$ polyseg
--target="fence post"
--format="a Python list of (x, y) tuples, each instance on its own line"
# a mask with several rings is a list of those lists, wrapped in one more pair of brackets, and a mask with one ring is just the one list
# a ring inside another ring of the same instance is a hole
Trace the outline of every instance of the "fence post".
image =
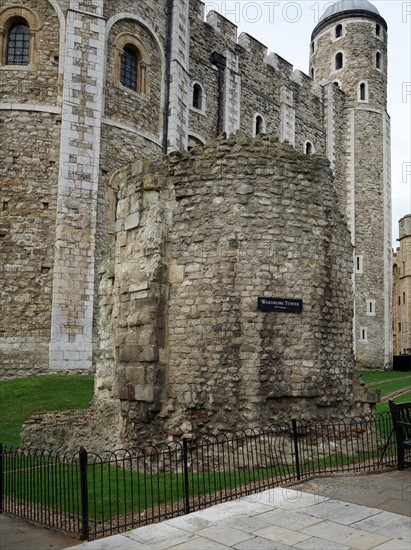
[(83, 540), (89, 540), (89, 529), (88, 506), (88, 492), (87, 471), (88, 457), (86, 449), (83, 447), (81, 447), (79, 452), (80, 466), (80, 478), (81, 500), (81, 515), (82, 519), (81, 538)]
[(4, 481), (3, 474), (3, 444), (0, 443), (0, 513), (3, 513), (3, 485)]
[(187, 439), (183, 438), (183, 473), (184, 507), (184, 514), (190, 514), (189, 491), (188, 465), (188, 448)]
[(299, 456), (298, 442), (297, 427), (297, 423), (296, 419), (292, 419), (292, 425), (293, 437), (295, 456), (296, 466), (297, 480), (301, 479), (300, 467)]

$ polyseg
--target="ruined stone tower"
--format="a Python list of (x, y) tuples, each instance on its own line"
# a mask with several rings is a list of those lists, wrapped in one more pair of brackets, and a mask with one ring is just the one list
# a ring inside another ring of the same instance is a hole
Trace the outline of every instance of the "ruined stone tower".
[[(391, 248), (390, 191), (390, 120), (387, 110), (387, 24), (373, 5), (366, 0), (341, 0), (328, 8), (312, 33), (310, 68), (312, 79), (322, 85), (332, 83), (344, 93), (345, 124), (338, 127), (334, 120), (335, 99), (330, 93), (327, 102), (328, 115), (327, 126), (327, 155), (336, 170), (338, 189), (354, 246), (354, 290), (355, 294), (354, 331), (355, 352), (359, 367), (383, 368), (392, 365), (390, 252)], [(336, 153), (340, 144), (344, 153), (344, 158), (339, 158)]]

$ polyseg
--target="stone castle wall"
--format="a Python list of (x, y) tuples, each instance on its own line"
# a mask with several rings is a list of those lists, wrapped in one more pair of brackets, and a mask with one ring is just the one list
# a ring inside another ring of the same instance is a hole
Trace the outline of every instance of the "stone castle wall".
[[(239, 129), (252, 137), (256, 132), (256, 117), (262, 117), (261, 131), (304, 152), (308, 141), (314, 153), (328, 156), (333, 169), (339, 204), (353, 235), (357, 222), (359, 236), (374, 228), (357, 252), (370, 272), (357, 285), (361, 302), (356, 307), (356, 339), (361, 328), (367, 328), (368, 341), (364, 341), (364, 366), (383, 366), (376, 358), (383, 348), (367, 353), (377, 343), (389, 340), (387, 316), (388, 279), (379, 280), (382, 266), (386, 270), (389, 255), (376, 241), (389, 242), (389, 119), (385, 112), (386, 84), (386, 33), (366, 38), (372, 22), (353, 19), (345, 29), (352, 28), (356, 36), (351, 47), (349, 33), (339, 39), (352, 63), (367, 47), (369, 51), (357, 69), (351, 64), (344, 73), (345, 85), (338, 89), (331, 83), (334, 76), (326, 73), (336, 46), (326, 30), (318, 37), (311, 63), (315, 70), (314, 80), (297, 70), (248, 34), (237, 35), (237, 27), (214, 11), (205, 16), (205, 6), (198, 0), (173, 1), (172, 33), (168, 35), (167, 0), (26, 0), (8, 0), (0, 7), (0, 25), (11, 9), (28, 20), (33, 31), (29, 67), (9, 67), (0, 59), (0, 120), (9, 138), (4, 150), (1, 197), (7, 247), (4, 265), (6, 292), (3, 322), (5, 332), (0, 335), (1, 365), (0, 378), (37, 372), (89, 370), (95, 363), (99, 276), (97, 267), (104, 252), (113, 244), (118, 170), (127, 163), (148, 154), (183, 149), (194, 143), (208, 143), (221, 133), (230, 136)], [(119, 57), (125, 36), (140, 44), (148, 82), (143, 94), (123, 87), (119, 80)], [(365, 73), (369, 81), (370, 115), (365, 107), (353, 114), (354, 86)], [(363, 163), (357, 153), (363, 142), (356, 140), (367, 125), (375, 132), (369, 142), (373, 155)], [(382, 70), (376, 75), (368, 67), (378, 46), (382, 55)], [(200, 83), (203, 93), (201, 109), (192, 106), (193, 83)], [(20, 236), (31, 210), (34, 229), (29, 238)], [(365, 312), (369, 299), (377, 301), (377, 315), (371, 321)], [(385, 180), (369, 178), (376, 165)], [(27, 206), (17, 215), (13, 205), (27, 200)], [(355, 164), (368, 176), (353, 177)], [(36, 284), (26, 277), (27, 270), (34, 269)], [(378, 286), (370, 291), (369, 283), (378, 278)], [(23, 197), (29, 180), (31, 196)], [(17, 293), (25, 297), (23, 303), (16, 302)]]

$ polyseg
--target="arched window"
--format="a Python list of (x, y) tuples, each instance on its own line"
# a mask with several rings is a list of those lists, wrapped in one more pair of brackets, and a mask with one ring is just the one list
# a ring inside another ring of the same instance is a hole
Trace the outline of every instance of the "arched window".
[(256, 115), (255, 118), (254, 131), (254, 135), (257, 136), (257, 135), (265, 133), (265, 125), (263, 117), (260, 115)]
[(137, 52), (134, 47), (130, 45), (126, 45), (123, 50), (121, 57), (120, 77), (120, 81), (122, 85), (126, 87), (135, 91), (138, 91), (138, 57)]
[(142, 95), (149, 95), (149, 76), (148, 72), (150, 64), (150, 57), (147, 50), (142, 42), (136, 37), (129, 33), (122, 33), (116, 37), (115, 43), (116, 51), (116, 59), (114, 69), (116, 84), (119, 88), (123, 87)]
[(343, 28), (341, 24), (338, 24), (335, 29), (335, 38), (338, 38), (342, 36), (342, 34)]
[(305, 145), (305, 154), (310, 155), (314, 154), (313, 153), (313, 146), (311, 142), (307, 141)]
[(203, 103), (202, 90), (201, 86), (197, 83), (193, 85), (193, 95), (192, 106), (197, 109), (202, 110), (203, 105), (201, 104)]
[(340, 52), (338, 52), (335, 57), (335, 70), (338, 70), (343, 68), (343, 54)]
[(29, 64), (30, 54), (30, 29), (28, 24), (24, 20), (13, 23), (8, 31), (7, 40), (6, 65), (19, 65), (24, 66)]
[(382, 53), (378, 52), (376, 54), (376, 67), (377, 69), (381, 69), (381, 54)]
[(376, 34), (376, 36), (378, 36), (379, 38), (380, 34), (381, 28), (380, 24), (376, 24), (375, 30)]
[(204, 141), (198, 136), (195, 136), (191, 134), (189, 135), (188, 136), (188, 148), (187, 146), (188, 151), (190, 151), (196, 147), (201, 147), (204, 145)]
[(334, 81), (333, 83), (335, 87), (336, 86), (338, 88), (340, 88), (340, 83), (338, 81)]

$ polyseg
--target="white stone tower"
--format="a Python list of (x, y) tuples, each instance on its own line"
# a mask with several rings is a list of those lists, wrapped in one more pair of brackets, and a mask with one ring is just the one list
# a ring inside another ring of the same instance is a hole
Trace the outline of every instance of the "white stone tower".
[[(392, 363), (392, 346), (390, 294), (391, 284), (391, 233), (390, 138), (390, 120), (387, 110), (387, 24), (373, 5), (366, 0), (340, 0), (328, 8), (313, 31), (311, 40), (310, 71), (315, 82), (328, 86), (328, 104), (327, 153), (333, 164), (340, 163), (339, 170), (336, 174), (336, 184), (339, 188), (341, 200), (351, 232), (354, 249), (354, 275), (355, 309), (353, 326), (356, 358), (360, 368), (389, 368)], [(335, 127), (332, 114), (337, 107), (330, 102), (338, 103), (338, 108), (345, 112), (345, 124)]]

